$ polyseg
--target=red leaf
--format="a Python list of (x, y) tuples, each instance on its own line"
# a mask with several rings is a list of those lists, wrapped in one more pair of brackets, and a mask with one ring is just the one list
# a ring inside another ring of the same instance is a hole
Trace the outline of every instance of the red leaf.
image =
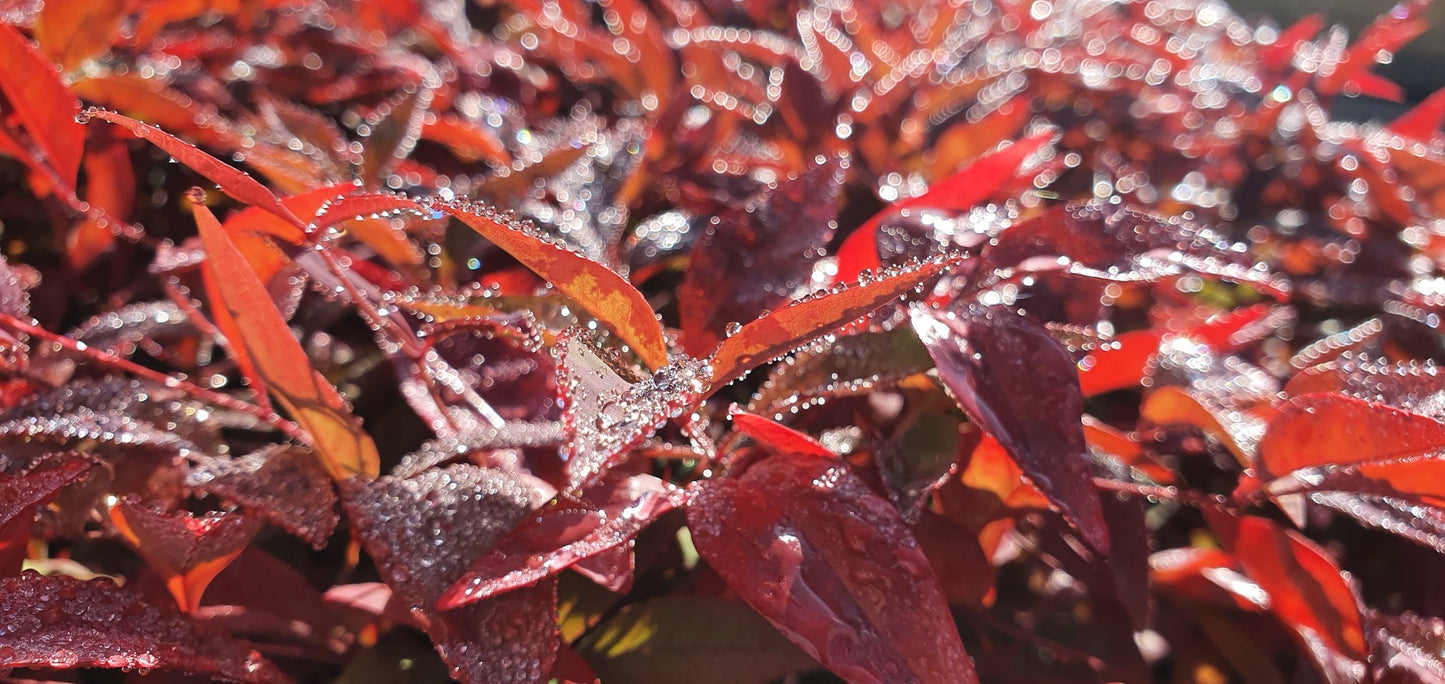
[(436, 600), (479, 558), (538, 504), (540, 489), (524, 476), (467, 465), (424, 471), (412, 480), (386, 476), (365, 484), (352, 480), (343, 484), (343, 505), (359, 539), (389, 585), (410, 604), (414, 615), (426, 621), (428, 634), (455, 677), (465, 682), (534, 682), (549, 671), (557, 653), (556, 586), (553, 580), (451, 611), (435, 611)]
[(960, 642), (943, 593), (923, 553), (894, 508), (836, 460), (777, 455), (755, 463), (739, 476), (694, 482), (687, 523), (699, 553), (743, 599), (807, 653), (849, 682), (910, 680), (932, 682), (973, 682), (977, 678)]
[(575, 301), (582, 308), (609, 326), (654, 371), (668, 362), (668, 353), (662, 327), (646, 300), (626, 279), (607, 268), (558, 245), (526, 224), (517, 223), (477, 204), (447, 203), (438, 206), (472, 228)]
[(110, 509), (110, 518), (126, 541), (165, 579), (167, 587), (182, 610), (188, 613), (195, 613), (207, 586), (249, 543), (261, 526), (259, 520), (232, 513), (209, 513), (202, 517), (184, 513), (172, 514), (157, 511), (132, 499), (122, 499)]
[(0, 63), (6, 66), (0, 73), (0, 88), (9, 104), (8, 110), (15, 114), (35, 144), (45, 155), (49, 165), (63, 182), (74, 188), (84, 148), (84, 128), (75, 120), (80, 111), (80, 102), (63, 83), (54, 65), (47, 59), (10, 24), (0, 24)]
[(686, 351), (701, 356), (717, 346), (728, 324), (749, 321), (808, 285), (814, 264), (821, 256), (816, 247), (830, 242), (834, 233), (845, 165), (836, 158), (809, 168), (796, 178), (784, 182), (744, 206), (735, 207), (714, 218), (692, 250), (689, 266), (678, 289), (679, 325), (683, 331)]
[(922, 285), (954, 265), (952, 260), (931, 260), (920, 266), (884, 272), (878, 279), (797, 301), (747, 324), (723, 342), (710, 359), (713, 372), (713, 388), (717, 389), (741, 377), (751, 370), (807, 341), (838, 329)]
[(104, 53), (120, 35), (121, 26), (126, 16), (129, 2), (125, 0), (56, 0), (45, 2), (35, 22), (35, 36), (43, 52), (67, 71), (73, 70), (87, 59)]
[(0, 615), (8, 616), (8, 628), (0, 633), (0, 668), (31, 667), (65, 669), (84, 667), (148, 670), (155, 669), (175, 670), (221, 680), (243, 682), (289, 682), (276, 667), (240, 642), (215, 633), (168, 606), (156, 606), (106, 579), (83, 581), (64, 576), (43, 576), (29, 572), (19, 576), (0, 578)]
[(1351, 464), (1402, 458), (1445, 449), (1445, 425), (1424, 416), (1342, 395), (1332, 394), (1308, 394), (1290, 399), (1270, 423), (1259, 445), (1259, 464), (1263, 477), (1284, 475), (1299, 469), (1316, 466)]
[(683, 504), (682, 492), (650, 475), (642, 474), (601, 484), (583, 492), (578, 503), (558, 499), (545, 507), (505, 537), (477, 561), (439, 600), (439, 609), (449, 610), (533, 584), (581, 562), (620, 547), (630, 554), (632, 539), (661, 515)]
[(1394, 133), (1419, 141), (1427, 142), (1435, 138), (1440, 132), (1441, 127), (1445, 120), (1445, 88), (1435, 92), (1405, 113), (1389, 123), (1387, 129)]
[(304, 231), (307, 226), (271, 192), (250, 176), (191, 145), (168, 134), (157, 128), (113, 112), (91, 108), (86, 110), (84, 117), (99, 118), (123, 127), (136, 137), (150, 142), (165, 151), (178, 161), (215, 183), (228, 195), (239, 201), (269, 211), (294, 226)]
[(312, 367), (309, 360), (244, 256), (224, 229), (203, 205), (192, 204), (207, 256), (204, 268), (213, 276), (207, 281), (213, 308), (225, 310), (234, 320), (237, 339), (231, 341), (243, 349), (257, 374), (293, 418), (308, 432), (322, 464), (333, 479), (339, 480), (354, 476), (375, 477), (380, 469), (377, 448), (334, 387)]
[(317, 229), (324, 229), (350, 220), (389, 214), (395, 212), (422, 213), (422, 206), (416, 201), (402, 195), (382, 193), (366, 193), (360, 194), (339, 196), (320, 206), (313, 223)]
[(739, 409), (734, 405), (729, 412), (734, 428), (776, 452), (835, 459), (836, 455), (812, 437), (808, 435), (757, 415)]
[(918, 309), (913, 313), (913, 324), (936, 363), (941, 378), (968, 415), (999, 441), (1032, 481), (1096, 550), (1106, 553), (1109, 547), (1107, 530), (1087, 465), (1082, 420), (1083, 399), (1072, 359), (1043, 326), (1002, 307), (973, 307), (964, 311), (946, 312)]
[(1323, 550), (1297, 533), (1283, 529), (1262, 518), (1245, 517), (1237, 520), (1237, 530), (1224, 530), (1223, 536), (1245, 574), (1270, 594), (1269, 609), (1287, 626), (1296, 632), (1306, 650), (1316, 661), (1329, 682), (1364, 681), (1368, 648), (1364, 639), (1360, 600), (1354, 588), (1341, 576), (1341, 571)]
[(1092, 396), (1106, 392), (1139, 387), (1147, 377), (1151, 363), (1157, 353), (1163, 334), (1152, 330), (1142, 330), (1123, 333), (1085, 356), (1077, 363), (1081, 390), (1084, 396)]
[(563, 402), (563, 426), (566, 439), (562, 454), (566, 462), (568, 489), (574, 491), (586, 487), (600, 474), (620, 463), (630, 451), (670, 419), (678, 417), (693, 406), (707, 390), (706, 366), (700, 361), (686, 358), (658, 370), (656, 374), (633, 384), (625, 380), (599, 355), (584, 333), (577, 329), (569, 329), (558, 340), (554, 348), (557, 372), (557, 390)]
[(37, 508), (46, 504), (58, 494), (60, 489), (91, 469), (95, 463), (82, 458), (46, 458), (23, 472), (11, 474), (0, 474), (0, 575), (9, 575), (19, 572), (25, 559)]
[(883, 220), (903, 209), (913, 207), (927, 207), (960, 211), (971, 208), (1015, 178), (1018, 168), (1028, 156), (1035, 152), (1051, 139), (1053, 133), (1040, 133), (989, 153), (953, 175), (933, 185), (924, 194), (894, 203), (849, 235), (838, 251), (838, 283), (856, 280), (864, 270), (878, 270), (881, 266), (876, 243), (876, 230)]

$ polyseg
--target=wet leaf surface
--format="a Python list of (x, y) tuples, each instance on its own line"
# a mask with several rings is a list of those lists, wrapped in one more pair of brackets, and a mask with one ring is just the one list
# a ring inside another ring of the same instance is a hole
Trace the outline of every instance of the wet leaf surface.
[[(1092, 547), (1105, 553), (1109, 547), (1107, 531), (1084, 459), (1085, 449), (1082, 421), (1083, 400), (1073, 362), (1040, 324), (999, 307), (976, 307), (961, 311), (915, 310), (912, 324), (937, 364), (940, 377), (967, 414), (1000, 442), (1032, 482), (1059, 508)], [(1049, 421), (1041, 426), (1035, 421), (1046, 415)]]
[(172, 608), (154, 605), (107, 579), (84, 581), (62, 576), (44, 576), (31, 572), (0, 579), (0, 614), (13, 621), (0, 637), (0, 666), (66, 669), (88, 667), (145, 671), (159, 669), (180, 671), (226, 681), (249, 682), (284, 682), (290, 680), (255, 651), (238, 642), (201, 626)]
[(861, 682), (898, 677), (934, 681), (974, 681), (973, 667), (960, 644), (942, 592), (922, 551), (890, 503), (873, 493), (840, 462), (782, 454), (766, 458), (735, 477), (705, 481), (696, 486), (688, 510), (688, 524), (699, 552), (736, 592), (799, 647), (840, 676)]

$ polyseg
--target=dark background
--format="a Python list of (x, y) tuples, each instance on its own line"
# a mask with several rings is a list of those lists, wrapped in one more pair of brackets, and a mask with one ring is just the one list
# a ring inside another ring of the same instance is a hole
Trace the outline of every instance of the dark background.
[[(1409, 99), (1417, 102), (1445, 85), (1445, 3), (1437, 1), (1426, 13), (1431, 29), (1412, 42), (1396, 56), (1393, 63), (1377, 67), (1377, 71), (1403, 86)], [(1319, 13), (1331, 24), (1338, 23), (1347, 26), (1352, 38), (1377, 17), (1388, 12), (1396, 3), (1392, 0), (1228, 0), (1228, 4), (1243, 16), (1256, 19), (1272, 17), (1283, 27), (1309, 14)]]

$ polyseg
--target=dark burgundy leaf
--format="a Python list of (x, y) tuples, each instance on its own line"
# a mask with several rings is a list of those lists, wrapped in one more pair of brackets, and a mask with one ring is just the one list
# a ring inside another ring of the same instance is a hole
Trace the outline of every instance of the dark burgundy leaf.
[(975, 306), (963, 311), (914, 310), (913, 326), (933, 357), (943, 381), (968, 415), (1001, 443), (1026, 474), (1095, 549), (1107, 553), (1109, 536), (1085, 460), (1086, 450), (1082, 424), (1083, 401), (1074, 362), (1043, 326), (1004, 308)]
[(260, 520), (233, 513), (210, 512), (201, 517), (185, 513), (173, 514), (157, 510), (129, 498), (118, 501), (111, 509), (110, 518), (121, 534), (165, 581), (178, 606), (188, 613), (195, 613), (200, 605), (202, 596), (210, 582), (247, 546), (261, 526)]
[(542, 502), (539, 488), (523, 475), (466, 465), (429, 470), (409, 479), (386, 476), (364, 485), (351, 480), (343, 484), (342, 505), (362, 544), (390, 586), (410, 604), (414, 616), (423, 621), (438, 651), (451, 668), (453, 676), (465, 682), (536, 682), (548, 673), (556, 654), (555, 583), (547, 580), (533, 587), (449, 611), (436, 610), (436, 602), (454, 582), (507, 532)]
[(313, 466), (314, 458), (303, 447), (273, 446), (236, 458), (202, 456), (192, 458), (196, 462), (187, 473), (186, 485), (194, 490), (239, 503), (255, 514), (311, 543), (317, 549), (324, 547), (340, 519), (336, 511), (337, 498), (331, 480)]
[(154, 669), (176, 670), (226, 681), (247, 682), (282, 682), (289, 681), (276, 667), (243, 644), (213, 632), (168, 606), (157, 606), (105, 579), (83, 581), (63, 576), (45, 576), (28, 571), (20, 576), (0, 578), (0, 615), (6, 616), (7, 626), (0, 633), (0, 668), (31, 667), (65, 669), (91, 667), (148, 671)]
[(74, 481), (95, 466), (95, 462), (74, 455), (65, 455), (41, 460), (25, 469), (12, 473), (0, 473), (0, 575), (14, 574), (20, 570), (25, 558), (37, 508), (47, 503), (57, 495), (61, 488)]
[(966, 440), (960, 419), (953, 415), (920, 410), (910, 414), (887, 440), (877, 446), (875, 457), (881, 478), (890, 498), (906, 520), (916, 522), (932, 492), (958, 470), (957, 464), (971, 453), (978, 439), (978, 431), (973, 429)]
[(973, 668), (960, 643), (942, 591), (921, 549), (891, 504), (875, 494), (839, 461), (786, 454), (764, 458), (739, 475), (694, 483), (687, 523), (699, 553), (750, 605), (811, 656), (849, 681), (977, 681)]
[(1119, 281), (1157, 280), (1191, 271), (1229, 281), (1253, 285), (1280, 299), (1288, 295), (1288, 283), (1255, 266), (1243, 249), (1237, 249), (1223, 236), (1200, 225), (1130, 207), (1116, 206), (1102, 200), (1059, 208), (1004, 231), (982, 255), (983, 262), (976, 271), (985, 278), (1014, 269), (1022, 271), (1059, 270), (1086, 277)]
[(654, 476), (643, 474), (617, 480), (605, 481), (582, 492), (576, 502), (559, 499), (545, 507), (501, 540), (475, 563), (443, 596), (437, 604), (444, 610), (460, 607), (538, 582), (576, 564), (620, 547), (630, 553), (631, 541), (642, 529), (662, 515), (683, 503), (682, 490), (663, 483)]
[(888, 332), (868, 332), (811, 343), (793, 355), (791, 362), (776, 365), (748, 405), (748, 410), (765, 415), (771, 413), (779, 420), (783, 411), (796, 412), (822, 402), (885, 388), (913, 375), (927, 371), (932, 365), (932, 360), (910, 327), (902, 327)]
[(723, 337), (729, 323), (743, 323), (808, 289), (813, 265), (822, 255), (817, 247), (829, 243), (836, 228), (837, 208), (847, 163), (835, 158), (814, 166), (743, 206), (734, 208), (714, 218), (692, 252), (690, 265), (678, 290), (680, 323), (688, 352), (699, 357), (711, 351)]

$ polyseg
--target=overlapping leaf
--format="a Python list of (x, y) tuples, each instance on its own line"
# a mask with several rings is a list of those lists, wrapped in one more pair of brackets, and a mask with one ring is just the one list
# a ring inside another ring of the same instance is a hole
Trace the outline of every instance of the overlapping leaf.
[[(973, 307), (962, 311), (937, 311), (921, 308), (913, 312), (913, 326), (933, 357), (941, 378), (965, 411), (1000, 442), (1030, 479), (1071, 522), (1089, 544), (1102, 552), (1108, 549), (1107, 531), (1086, 463), (1082, 418), (1083, 402), (1073, 361), (1041, 325), (1001, 307)], [(1040, 417), (1047, 417), (1047, 423), (1039, 425)]]
[(781, 454), (767, 457), (734, 476), (695, 483), (687, 523), (699, 552), (743, 599), (806, 652), (835, 673), (851, 681), (883, 681), (891, 678), (960, 682), (977, 680), (960, 642), (941, 590), (924, 554), (890, 503), (870, 491), (841, 461)]
[(574, 565), (613, 551), (631, 555), (630, 544), (638, 532), (661, 515), (683, 504), (682, 490), (663, 483), (654, 476), (643, 474), (603, 482), (580, 493), (577, 502), (558, 500), (546, 506), (521, 526), (500, 540), (493, 549), (481, 557), (439, 601), (441, 609), (453, 609), (536, 583)]
[(206, 269), (211, 273), (211, 298), (214, 306), (225, 309), (236, 324), (237, 344), (243, 347), (257, 374), (264, 379), (277, 400), (308, 433), (323, 466), (332, 477), (339, 480), (354, 476), (374, 477), (379, 471), (379, 458), (375, 444), (362, 428), (334, 387), (314, 369), (279, 312), (271, 302), (260, 280), (222, 227), (204, 206), (195, 205), (194, 210), (207, 253)]
[(833, 331), (909, 292), (924, 285), (948, 269), (955, 262), (937, 259), (916, 266), (884, 271), (877, 278), (859, 282), (855, 285), (804, 298), (744, 325), (724, 341), (710, 358), (715, 389), (725, 385), (805, 342)]
[(414, 616), (420, 619), (455, 678), (465, 682), (542, 682), (556, 656), (555, 583), (551, 581), (454, 610), (440, 611), (434, 606), (450, 586), (500, 538), (540, 504), (540, 489), (524, 476), (465, 464), (430, 470), (408, 479), (385, 476), (365, 485), (353, 480), (343, 484), (343, 506), (360, 540), (390, 586), (408, 603)]

